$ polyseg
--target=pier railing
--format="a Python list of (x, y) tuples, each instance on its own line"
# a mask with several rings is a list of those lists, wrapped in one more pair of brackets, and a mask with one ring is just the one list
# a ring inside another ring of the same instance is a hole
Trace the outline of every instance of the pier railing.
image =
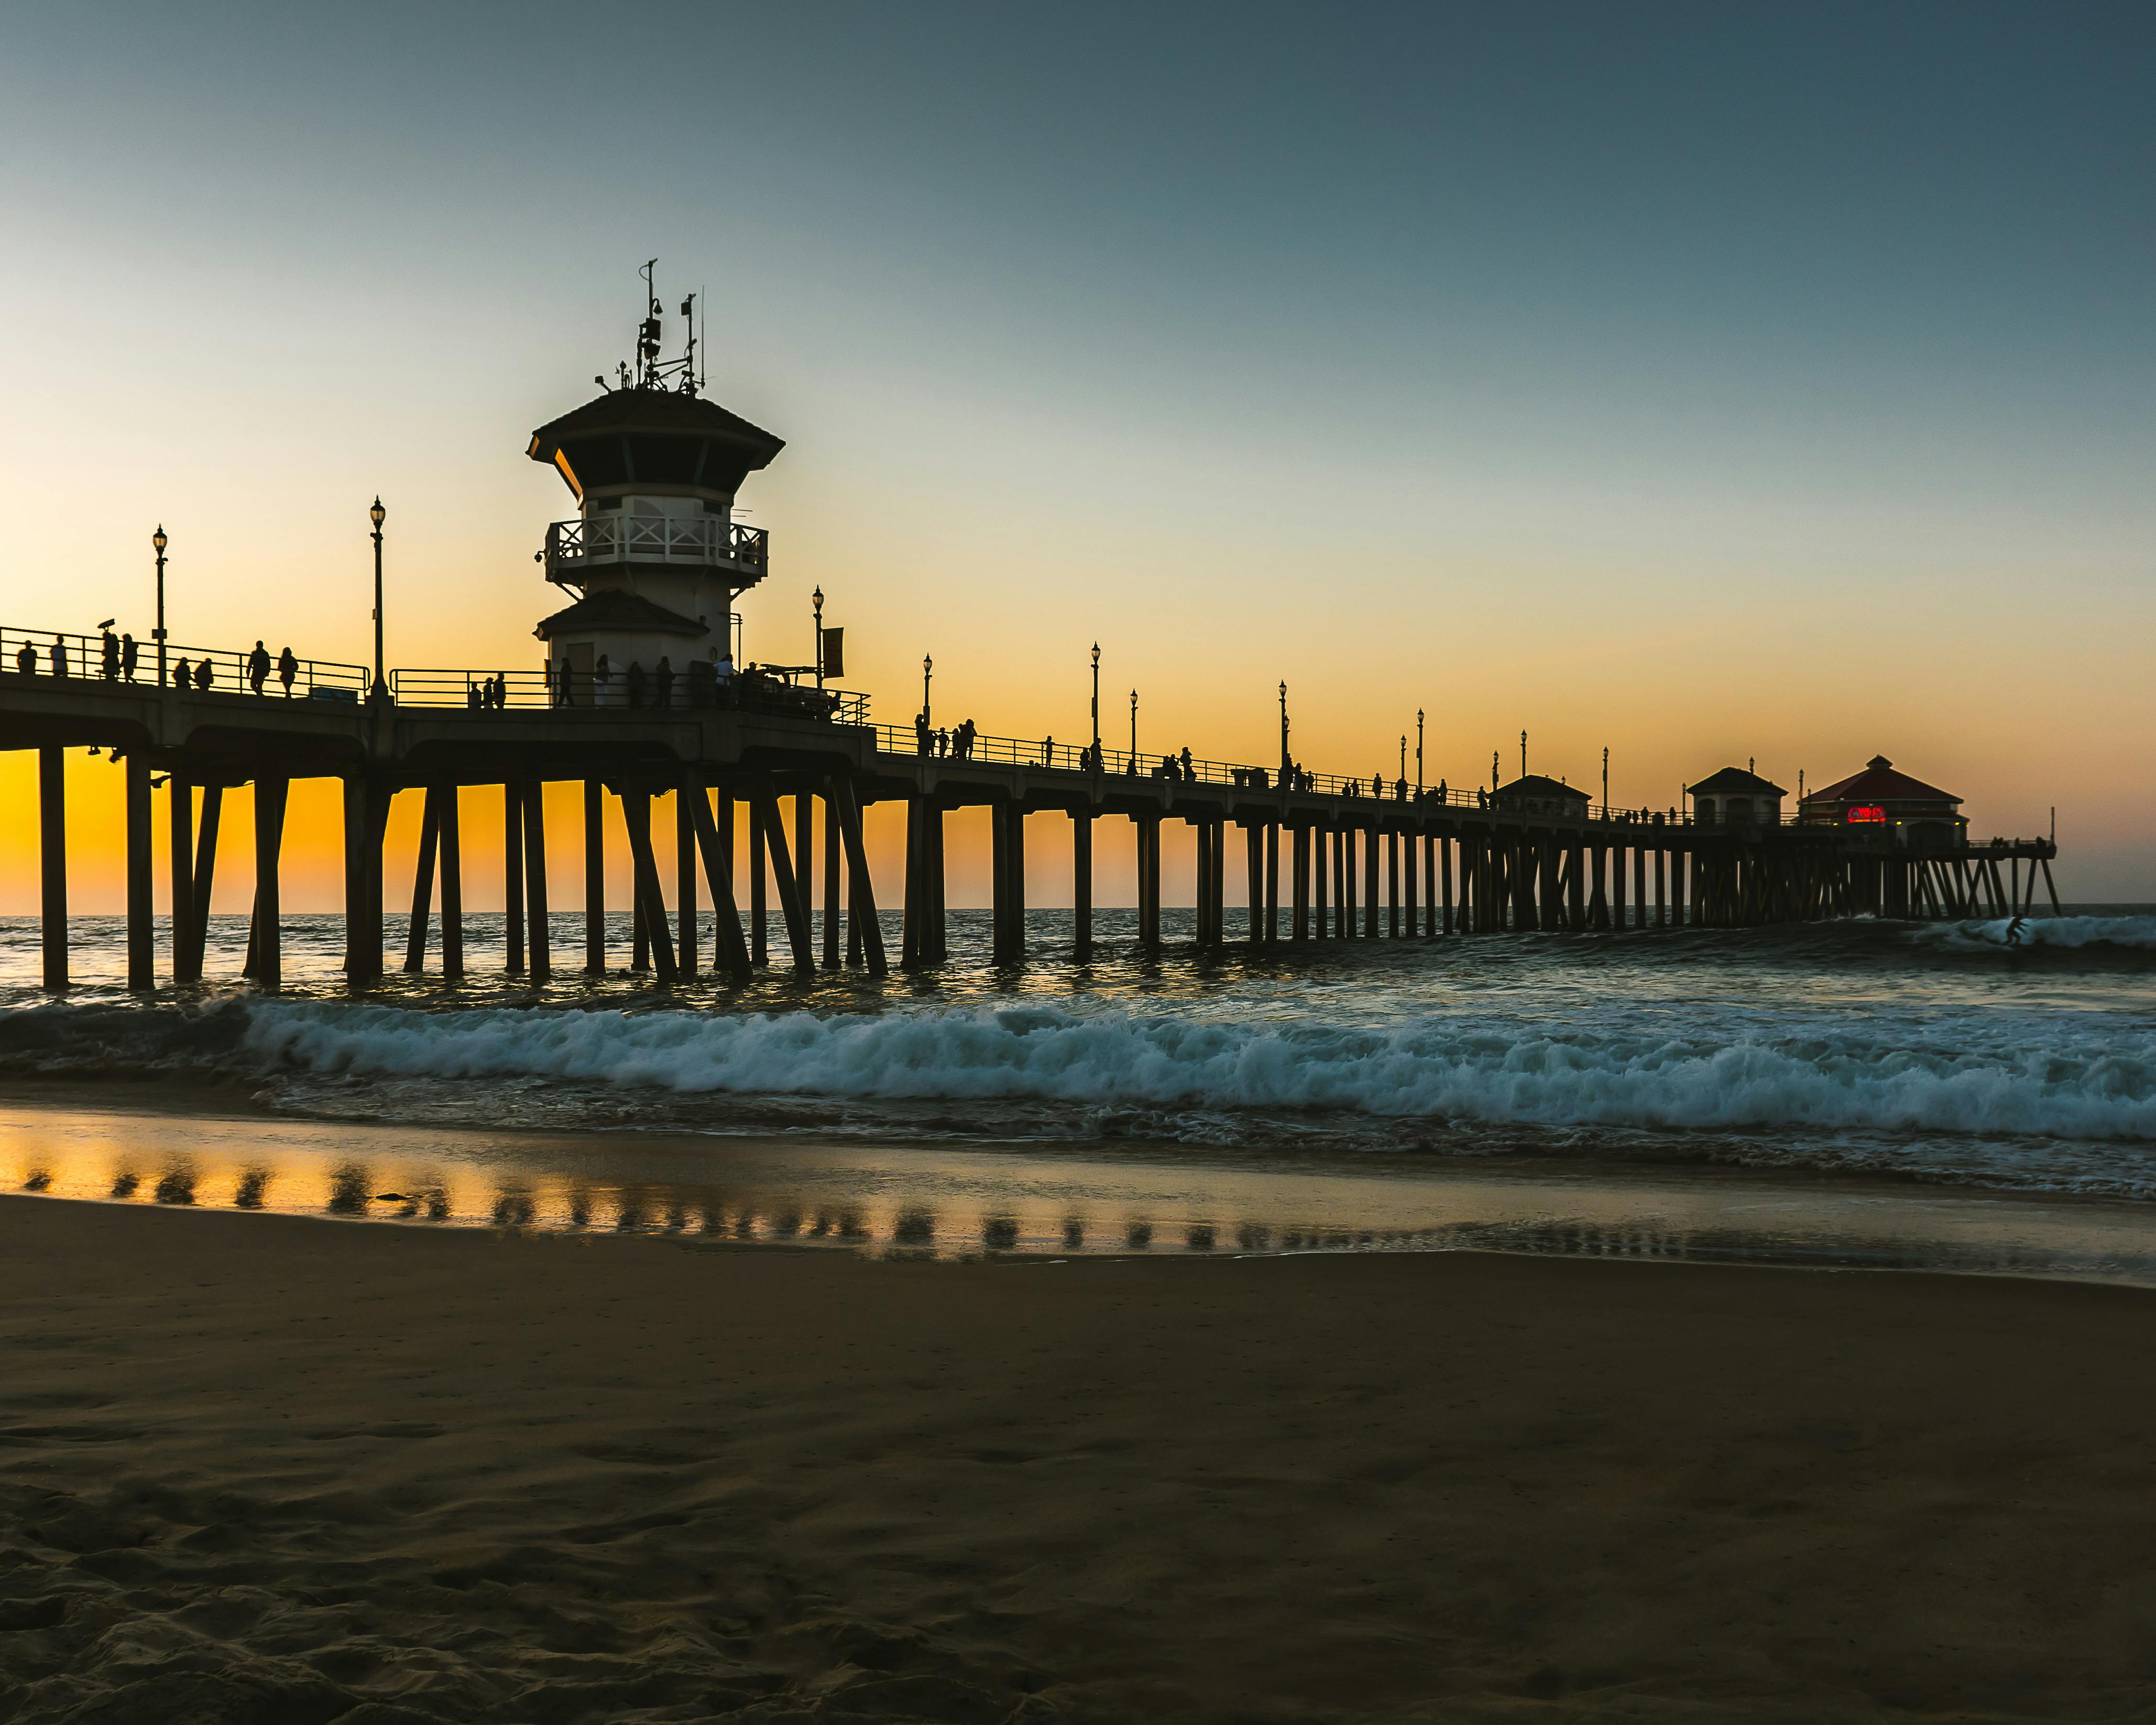
[(584, 713), (594, 711), (643, 716), (669, 711), (736, 711), (855, 725), (868, 723), (869, 696), (858, 691), (798, 685), (749, 670), (725, 681), (676, 673), (665, 683), (648, 672), (636, 687), (624, 671), (614, 671), (603, 680), (588, 673), (571, 673), (565, 678), (547, 671), (492, 671), (476, 669), (418, 668), (392, 670), (388, 680), (394, 702), (400, 706)]
[(757, 580), (768, 572), (768, 531), (711, 516), (647, 516), (611, 512), (549, 524), (542, 555), (548, 581), (581, 583), (592, 565), (620, 562), (736, 567)]
[[(0, 628), (0, 675), (85, 682), (102, 687), (157, 688), (157, 656), (155, 641), (140, 638), (136, 640), (136, 662), (130, 674), (121, 636), (93, 635)], [(184, 666), (189, 690), (197, 693), (259, 694), (265, 698), (316, 699), (349, 704), (365, 699), (372, 676), (365, 666), (299, 658), (290, 685), (283, 680), (275, 653), (258, 691), (250, 671), (251, 652), (167, 644), (167, 677), (176, 685)]]

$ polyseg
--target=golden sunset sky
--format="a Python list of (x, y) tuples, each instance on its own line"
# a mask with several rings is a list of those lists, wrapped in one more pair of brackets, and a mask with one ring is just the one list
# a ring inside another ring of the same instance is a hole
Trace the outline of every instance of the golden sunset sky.
[[(628, 353), (649, 256), (665, 302), (706, 296), (711, 396), (788, 440), (740, 501), (773, 538), (773, 575), (742, 602), (749, 659), (803, 660), (814, 585), (881, 720), (906, 723), (932, 651), (937, 717), (1000, 735), (1086, 740), (1088, 647), (1102, 645), (1105, 732), (1120, 745), (1137, 687), (1142, 747), (1268, 763), (1285, 678), (1299, 758), (1320, 771), (1388, 773), (1424, 709), (1430, 781), (1486, 782), (1491, 756), (1596, 784), (1606, 746), (1614, 800), (1669, 808), (1683, 783), (1748, 758), (1790, 789), (1844, 776), (1875, 753), (1963, 795), (1977, 835), (2038, 834), (2056, 806), (2065, 897), (2156, 899), (2152, 285), (2150, 13), (2090, 8), (1309, 9), (613, 8), (421, 9), (18, 13), (0, 67), (0, 588), (11, 628), (150, 627), (151, 527), (167, 527), (174, 639), (358, 661), (369, 656), (367, 503), (386, 502), (392, 665), (532, 667), (531, 624), (559, 603), (531, 555), (571, 498), (523, 446)], [(119, 773), (72, 758), (75, 906), (120, 906)], [(337, 798), (328, 784), (295, 788), (286, 904), (334, 909), (341, 891)], [(36, 908), (33, 759), (1, 764), (0, 912)], [(469, 904), (499, 904), (498, 801), (469, 791)], [(1066, 844), (1045, 819), (1033, 843), (1035, 902), (1067, 902)], [(983, 901), (986, 845), (955, 827), (952, 902)], [(245, 905), (245, 797), (234, 798), (218, 907)], [(1103, 830), (1101, 898), (1128, 902), (1127, 842)], [(578, 871), (568, 787), (552, 829), (567, 906)], [(416, 811), (399, 809), (388, 897), (403, 900)], [(884, 813), (882, 895), (896, 903), (894, 811)]]

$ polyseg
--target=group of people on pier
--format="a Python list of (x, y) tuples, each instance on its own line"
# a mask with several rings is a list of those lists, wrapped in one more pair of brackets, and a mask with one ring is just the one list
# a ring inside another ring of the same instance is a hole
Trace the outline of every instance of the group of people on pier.
[[(956, 727), (931, 728), (927, 712), (917, 713), (914, 724), (917, 752), (924, 757), (971, 760), (978, 734), (977, 725), (970, 718)], [(1044, 760), (1052, 761), (1052, 739), (1044, 746)]]
[[(115, 633), (108, 624), (100, 631), (95, 675), (102, 681), (136, 683), (141, 664), (141, 643), (129, 632)], [(242, 661), (243, 674), (252, 692), (261, 696), (274, 673), (287, 699), (292, 696), (300, 663), (288, 644), (274, 659), (259, 639)], [(39, 675), (41, 657), (53, 679), (64, 680), (75, 676), (65, 635), (57, 635), (42, 653), (33, 643), (25, 640), (14, 655), (16, 673), (25, 677)], [(174, 660), (166, 677), (170, 687), (208, 691), (215, 680), (212, 661), (206, 654), (196, 660), (183, 655)], [(89, 649), (85, 644), (81, 675), (90, 675)]]

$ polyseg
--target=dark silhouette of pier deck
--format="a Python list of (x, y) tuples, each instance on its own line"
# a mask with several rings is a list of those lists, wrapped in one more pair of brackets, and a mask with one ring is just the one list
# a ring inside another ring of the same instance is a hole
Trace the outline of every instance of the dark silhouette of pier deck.
[[(281, 979), (279, 868), (285, 798), (292, 779), (335, 778), (342, 785), (347, 977), (360, 988), (384, 974), (383, 834), (393, 797), (414, 790), (424, 799), (405, 969), (422, 968), (439, 897), (439, 966), (452, 978), (464, 973), (459, 788), (496, 788), (506, 813), (506, 968), (543, 982), (553, 971), (542, 788), (566, 781), (583, 786), (584, 970), (605, 973), (602, 850), (610, 801), (634, 861), (635, 968), (665, 984), (706, 968), (742, 978), (766, 959), (767, 886), (778, 900), (785, 954), (797, 970), (887, 966), (860, 819), (865, 806), (901, 800), (906, 810), (901, 963), (927, 967), (947, 957), (944, 817), (963, 807), (992, 810), (994, 954), (1023, 958), (1027, 817), (1055, 814), (1073, 824), (1072, 956), (1091, 956), (1093, 823), (1115, 818), (1135, 825), (1139, 940), (1161, 943), (1161, 827), (1178, 821), (1196, 830), (1198, 945), (1482, 936), (1522, 930), (1580, 932), (1760, 925), (1871, 913), (1890, 917), (2015, 916), (2033, 908), (2040, 869), (2054, 910), (2050, 839), (1950, 842), (1804, 820), (1713, 823), (1577, 802), (1503, 808), (1485, 793), (1426, 788), (1262, 768), (981, 737), (966, 756), (924, 752), (916, 732), (870, 723), (865, 697), (752, 679), (669, 691), (667, 706), (578, 706), (542, 675), (501, 673), (503, 705), (475, 705), (481, 672), (401, 670), (380, 684), (362, 667), (304, 660), (292, 684), (249, 693), (241, 655), (211, 655), (211, 685), (182, 689), (107, 674), (97, 640), (0, 629), (0, 747), (38, 750), (45, 983), (67, 984), (67, 844), (62, 752), (94, 747), (118, 758), (126, 773), (128, 985), (154, 987), (152, 786), (168, 780), (173, 982), (200, 981), (223, 794), (252, 787), (256, 882), (247, 973), (273, 988)], [(675, 793), (675, 905), (666, 906), (650, 803)], [(735, 803), (748, 809), (746, 925), (736, 895)], [(1232, 931), (1226, 899), (1230, 868), (1240, 869), (1250, 908)], [(714, 911), (716, 951), (700, 952), (699, 899)], [(811, 919), (819, 862), (824, 913), (819, 955)]]

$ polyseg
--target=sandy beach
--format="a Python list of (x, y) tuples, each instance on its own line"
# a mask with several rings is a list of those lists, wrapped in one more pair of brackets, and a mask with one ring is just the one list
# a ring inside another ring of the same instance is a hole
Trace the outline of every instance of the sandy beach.
[(2138, 1718), (2156, 1717), (2148, 1358), (2156, 1301), (2138, 1291), (1938, 1276), (1608, 1264), (1473, 1255), (922, 1263), (683, 1240), (458, 1231), (15, 1199), (0, 1204), (6, 1341), (0, 1717), (110, 1721), (886, 1719)]

